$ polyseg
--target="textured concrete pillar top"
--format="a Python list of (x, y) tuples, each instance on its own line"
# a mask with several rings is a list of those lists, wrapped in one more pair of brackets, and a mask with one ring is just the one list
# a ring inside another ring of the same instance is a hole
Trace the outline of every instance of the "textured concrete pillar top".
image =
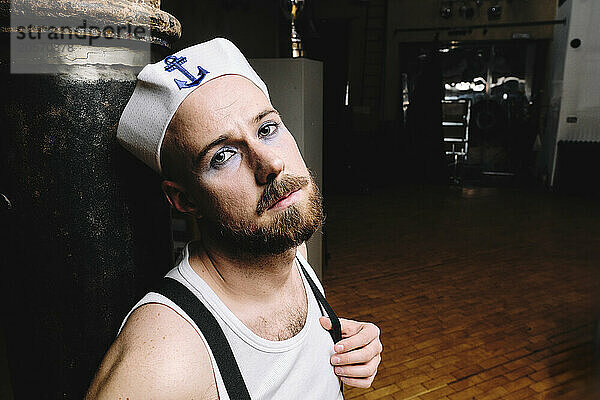
[[(81, 34), (91, 35), (96, 34), (88, 29), (93, 23), (100, 27), (112, 25), (116, 26), (129, 24), (135, 26), (147, 27), (151, 33), (148, 37), (140, 39), (127, 31), (106, 31), (100, 33), (111, 37), (124, 39), (145, 40), (168, 47), (181, 36), (181, 24), (177, 19), (168, 13), (160, 10), (160, 0), (82, 0), (78, 1), (62, 0), (0, 0), (0, 16), (26, 16), (33, 20), (38, 17), (39, 24), (34, 26), (35, 31), (47, 32), (52, 28), (63, 29), (65, 21), (71, 20), (75, 23), (85, 18), (89, 24), (87, 29), (81, 30)], [(9, 21), (8, 25), (0, 26), (0, 32), (16, 32), (18, 27)], [(53, 24), (58, 21), (62, 24)]]

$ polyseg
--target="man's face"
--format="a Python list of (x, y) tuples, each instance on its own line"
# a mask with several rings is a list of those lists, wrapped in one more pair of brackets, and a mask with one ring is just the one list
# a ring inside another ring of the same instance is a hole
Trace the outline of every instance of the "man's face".
[(226, 246), (229, 251), (257, 255), (280, 253), (307, 240), (319, 227), (323, 219), (320, 195), (307, 169), (293, 137), (283, 124), (280, 117), (261, 90), (248, 80), (239, 76), (232, 75), (211, 80), (190, 94), (179, 108), (173, 119), (177, 135), (183, 135), (186, 152), (190, 159), (191, 171), (186, 180), (186, 190), (190, 200), (197, 206), (196, 214), (205, 233), (210, 235)]

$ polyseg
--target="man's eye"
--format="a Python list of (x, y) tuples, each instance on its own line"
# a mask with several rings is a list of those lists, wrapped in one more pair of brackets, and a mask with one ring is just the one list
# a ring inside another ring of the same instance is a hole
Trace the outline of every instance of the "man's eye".
[(279, 124), (274, 122), (270, 122), (261, 126), (258, 131), (258, 136), (261, 137), (267, 137), (272, 135), (278, 130), (279, 126)]
[(229, 149), (223, 149), (216, 153), (211, 160), (211, 166), (219, 166), (227, 162), (232, 156), (236, 154), (236, 151)]

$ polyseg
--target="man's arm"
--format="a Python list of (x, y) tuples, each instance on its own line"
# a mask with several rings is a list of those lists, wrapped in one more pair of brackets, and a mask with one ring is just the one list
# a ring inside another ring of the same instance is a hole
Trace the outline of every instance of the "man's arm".
[(119, 336), (108, 351), (86, 395), (86, 400), (153, 398), (169, 400), (188, 398), (211, 400), (218, 399), (216, 385), (209, 354), (204, 343), (194, 328), (171, 308), (158, 304), (148, 304), (138, 308), (132, 313)]

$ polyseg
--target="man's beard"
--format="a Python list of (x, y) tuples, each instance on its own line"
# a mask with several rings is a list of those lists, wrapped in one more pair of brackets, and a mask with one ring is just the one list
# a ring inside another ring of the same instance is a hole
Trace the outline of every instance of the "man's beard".
[(280, 198), (304, 187), (308, 190), (308, 202), (303, 206), (295, 203), (280, 211), (275, 215), (268, 225), (261, 226), (245, 221), (237, 221), (222, 212), (217, 212), (216, 218), (204, 217), (201, 222), (207, 234), (211, 236), (221, 246), (232, 255), (243, 256), (243, 255), (256, 256), (273, 255), (280, 254), (307, 241), (320, 227), (324, 221), (321, 195), (312, 178), (284, 175), (280, 180), (269, 183), (260, 198), (255, 212), (259, 217)]

